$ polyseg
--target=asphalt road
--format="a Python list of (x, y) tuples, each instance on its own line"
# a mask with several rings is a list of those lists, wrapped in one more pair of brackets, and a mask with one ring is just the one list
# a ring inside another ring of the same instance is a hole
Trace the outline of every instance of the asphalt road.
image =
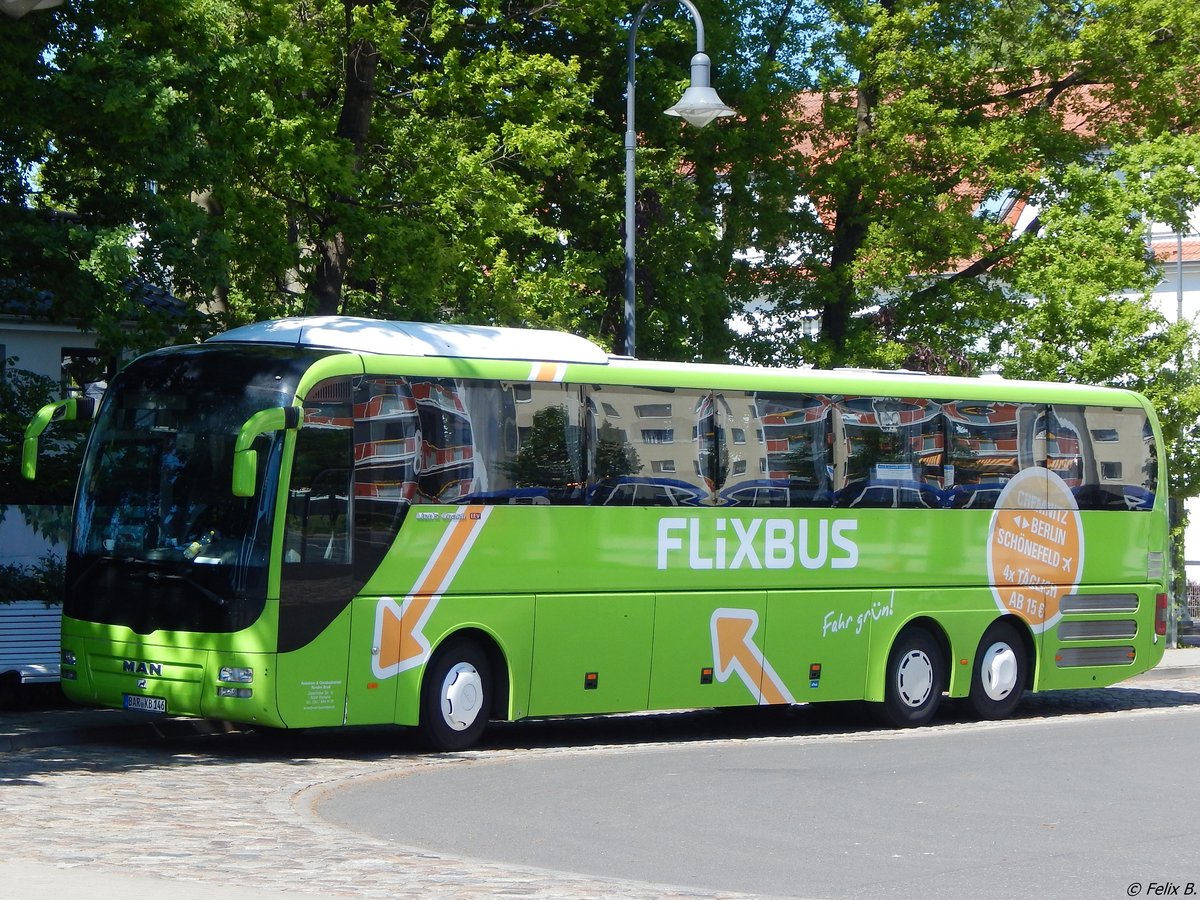
[(905, 731), (876, 731), (508, 758), (464, 758), (460, 764), (365, 780), (334, 791), (316, 807), (327, 822), (413, 849), (597, 876), (761, 895), (816, 897), (1125, 897), (1134, 885), (1171, 884), (1200, 890), (1200, 863), (1190, 850), (1200, 845), (1200, 795), (1185, 777), (1200, 741), (1200, 707), (1109, 716), (1043, 719)]
[(1200, 726), (1200, 670), (1189, 668), (1142, 676), (1123, 687), (1027, 696), (1015, 720), (993, 726), (973, 723), (952, 703), (933, 727), (904, 733), (881, 729), (834, 705), (723, 714), (712, 711), (523, 722), (491, 728), (480, 748), (461, 754), (420, 754), (409, 730), (389, 728), (268, 735), (136, 728), (83, 734), (99, 743), (26, 742), (0, 754), (0, 897), (85, 896), (92, 900), (128, 900), (130, 896), (213, 897), (370, 897), (471, 900), (476, 898), (662, 900), (777, 895), (808, 897), (1124, 897), (1135, 889), (1149, 896), (1187, 896), (1187, 884), (1199, 882), (1193, 751)]

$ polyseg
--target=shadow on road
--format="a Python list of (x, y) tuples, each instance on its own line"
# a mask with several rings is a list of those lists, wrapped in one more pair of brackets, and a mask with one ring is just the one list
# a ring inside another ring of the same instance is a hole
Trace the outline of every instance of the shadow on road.
[[(226, 765), (231, 762), (281, 762), (301, 768), (317, 767), (326, 759), (360, 759), (364, 761), (421, 755), (414, 731), (397, 727), (368, 727), (344, 730), (330, 729), (279, 732), (240, 730), (203, 735), (157, 734), (145, 728), (135, 738), (77, 746), (51, 747), (0, 754), (0, 784), (37, 784), (41, 777), (53, 774), (150, 770), (182, 766)], [(764, 707), (530, 720), (514, 723), (494, 723), (478, 748), (479, 752), (560, 747), (631, 746), (668, 742), (682, 744), (721, 740), (885, 732), (872, 718), (870, 704), (846, 702), (793, 707)], [(1200, 706), (1200, 692), (1157, 688), (1152, 685), (1052, 692), (1027, 695), (1013, 718), (1018, 721), (1053, 719), (1074, 715)], [(934, 725), (949, 725), (973, 721), (965, 702), (946, 700)]]

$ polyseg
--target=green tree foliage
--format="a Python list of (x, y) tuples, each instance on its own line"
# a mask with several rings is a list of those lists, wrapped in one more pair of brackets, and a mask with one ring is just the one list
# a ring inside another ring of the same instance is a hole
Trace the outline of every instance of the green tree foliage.
[(1168, 473), (1172, 495), (1195, 496), (1200, 492), (1200, 360), (1194, 332), (1186, 323), (1166, 324), (1160, 315), (1135, 298), (1052, 299), (1024, 310), (1011, 347), (1002, 360), (1001, 371), (1010, 377), (1085, 383), (1105, 383), (1140, 391), (1152, 401), (1160, 417), (1171, 463)]
[[(1200, 487), (1196, 344), (1185, 326), (1170, 326), (1147, 299), (1160, 274), (1144, 246), (1147, 219), (1184, 226), (1186, 210), (1200, 204), (1200, 9), (1189, 5), (1142, 0), (1066, 5), (1027, 0), (995, 5), (942, 0), (826, 0), (779, 5), (786, 21), (783, 63), (800, 61), (787, 80), (800, 90), (789, 111), (794, 139), (790, 188), (773, 194), (775, 228), (739, 231), (737, 240), (760, 251), (745, 267), (767, 314), (741, 350), (746, 359), (788, 363), (900, 365), (932, 371), (970, 371), (997, 364), (1009, 375), (1129, 385), (1150, 395), (1163, 416), (1176, 492), (1193, 495)], [(730, 206), (760, 198), (735, 186)], [(762, 203), (746, 219), (761, 225)], [(804, 330), (816, 315), (819, 334)]]
[[(702, 3), (716, 88), (740, 115), (698, 131), (661, 114), (685, 87), (695, 30), (681, 5), (663, 0), (644, 17), (637, 37), (637, 200), (639, 353), (647, 357), (823, 364), (915, 365), (935, 371), (1003, 363), (1012, 371), (1137, 384), (1156, 393), (1178, 446), (1195, 445), (1190, 344), (1136, 297), (1158, 277), (1143, 245), (1146, 217), (1175, 224), (1200, 200), (1200, 7), (1166, 0), (1122, 0), (1074, 5), (1025, 0), (996, 4), (943, 0), (728, 0)], [(30, 275), (56, 299), (57, 314), (103, 330), (108, 345), (165, 339), (148, 321), (141, 338), (123, 330), (137, 307), (126, 288), (131, 275), (167, 286), (208, 315), (183, 324), (185, 338), (241, 321), (303, 312), (560, 327), (617, 345), (621, 336), (625, 42), (637, 4), (622, 0), (401, 0), (387, 5), (359, 0), (81, 0), (0, 27), (0, 280)], [(727, 323), (743, 312), (762, 313), (750, 334), (735, 337)], [(1014, 202), (1039, 212), (1014, 233)]]
[[(115, 287), (137, 274), (208, 307), (210, 329), (235, 321), (299, 313), (359, 313), (418, 319), (547, 324), (587, 331), (603, 278), (593, 247), (572, 247), (552, 194), (569, 195), (573, 204), (598, 208), (607, 185), (595, 176), (596, 152), (583, 136), (599, 116), (569, 41), (554, 49), (567, 28), (586, 33), (600, 20), (613, 28), (614, 5), (592, 4), (585, 14), (568, 4), (404, 2), (387, 6), (348, 0), (243, 4), (218, 0), (150, 0), (146, 3), (81, 3), (60, 15), (28, 17), (0, 32), (0, 82), (28, 101), (0, 113), (6, 233), (33, 233), (21, 254), (0, 249), (0, 264), (12, 272), (37, 268), (40, 283), (62, 298), (62, 314), (95, 320), (89, 309), (117, 315)], [(70, 222), (49, 228), (39, 208), (68, 211)]]
[(65, 593), (65, 567), (61, 559), (47, 555), (34, 564), (27, 566), (8, 564), (0, 565), (0, 603), (10, 603), (23, 600), (39, 600), (48, 606), (54, 603), (60, 603)]
[[(122, 288), (133, 275), (167, 286), (211, 314), (183, 329), (200, 334), (236, 321), (295, 313), (359, 313), (403, 318), (541, 325), (587, 333), (613, 346), (620, 339), (625, 41), (633, 10), (624, 2), (483, 2), (469, 5), (423, 0), (382, 5), (352, 0), (262, 0), (151, 0), (136, 4), (85, 1), (55, 13), (28, 16), (0, 31), (0, 86), (19, 101), (0, 110), (0, 229), (15, 240), (0, 242), (0, 275), (32, 271), (59, 302), (58, 314), (97, 328), (131, 317)], [(684, 9), (663, 1), (642, 21), (637, 48), (639, 110), (638, 233), (640, 349), (645, 356), (724, 359), (730, 350), (728, 273), (743, 228), (716, 231), (723, 172), (743, 185), (753, 176), (780, 190), (788, 137), (779, 130), (789, 83), (757, 25), (767, 13), (779, 43), (787, 16), (773, 4), (739, 0), (706, 11), (718, 83), (746, 102), (754, 124), (735, 128), (725, 122), (699, 132), (661, 114), (685, 87), (695, 31)]]
[[(790, 27), (811, 33), (811, 92), (794, 112), (803, 129), (795, 160), (810, 207), (797, 213), (792, 232), (766, 250), (780, 340), (773, 342), (775, 358), (832, 363), (898, 363), (919, 347), (945, 360), (970, 347), (984, 360), (999, 349), (1029, 302), (1087, 303), (1120, 290), (1146, 288), (1155, 276), (1143, 250), (1143, 217), (1178, 223), (1180, 200), (1191, 206), (1200, 200), (1199, 67), (1200, 13), (1192, 6), (1141, 0), (1063, 6), (1027, 0), (1004, 4), (887, 0), (877, 3), (830, 0), (817, 6), (794, 5)], [(1015, 236), (1013, 201), (1041, 211), (1027, 229)], [(822, 333), (812, 341), (797, 330), (801, 316), (819, 313)]]

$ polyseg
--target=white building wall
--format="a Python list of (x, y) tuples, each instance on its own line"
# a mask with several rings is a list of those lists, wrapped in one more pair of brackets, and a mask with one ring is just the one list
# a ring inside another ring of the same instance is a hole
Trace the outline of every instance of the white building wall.
[(40, 374), (59, 382), (62, 377), (62, 352), (64, 348), (79, 348), (94, 349), (96, 341), (94, 335), (83, 332), (72, 326), (36, 322), (23, 319), (0, 317), (0, 342), (7, 358), (18, 357), (13, 366)]

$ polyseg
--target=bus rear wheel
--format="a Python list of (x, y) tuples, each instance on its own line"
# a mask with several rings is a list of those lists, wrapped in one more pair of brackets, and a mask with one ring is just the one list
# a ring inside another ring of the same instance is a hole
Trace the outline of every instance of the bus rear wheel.
[(995, 622), (985, 631), (976, 653), (968, 704), (980, 719), (996, 720), (1009, 716), (1020, 702), (1027, 679), (1027, 657), (1025, 645), (1014, 627), (1006, 622)]
[(932, 720), (939, 706), (946, 679), (943, 655), (938, 643), (930, 633), (921, 628), (912, 628), (901, 633), (893, 645), (888, 659), (883, 703), (877, 709), (884, 724), (897, 728), (921, 726)]
[(487, 655), (474, 640), (461, 638), (450, 640), (438, 650), (427, 666), (422, 684), (419, 732), (423, 743), (432, 751), (464, 751), (478, 742), (487, 724), (491, 703), (491, 669)]

